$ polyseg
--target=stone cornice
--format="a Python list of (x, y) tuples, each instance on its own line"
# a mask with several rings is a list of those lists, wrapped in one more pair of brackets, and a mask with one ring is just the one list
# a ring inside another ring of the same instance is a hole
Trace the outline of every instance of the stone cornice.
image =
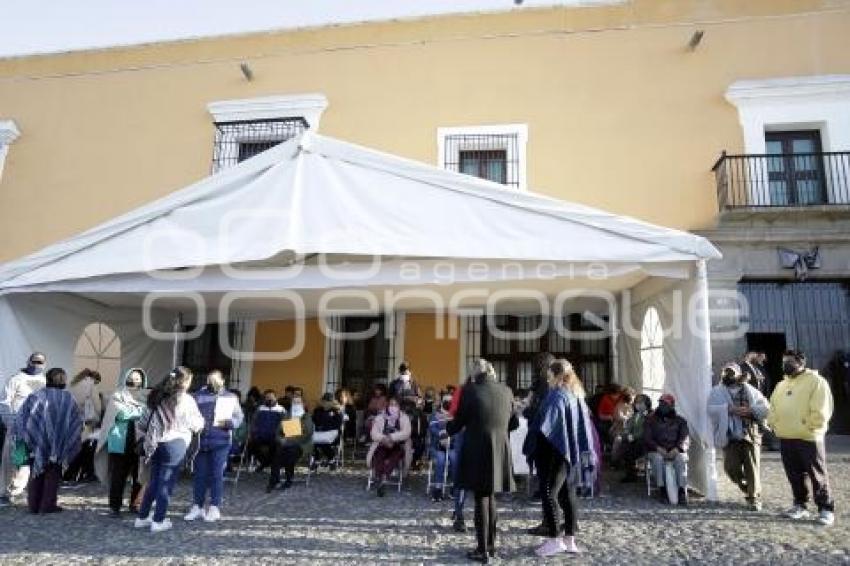
[(822, 75), (820, 76), (792, 77), (755, 80), (741, 80), (730, 85), (724, 97), (735, 106), (753, 101), (762, 101), (767, 99), (778, 102), (785, 100), (789, 101), (804, 98), (820, 97), (841, 98), (850, 97), (850, 75)]
[(216, 123), (259, 120), (268, 120), (297, 117), (303, 117), (313, 131), (318, 130), (321, 115), (328, 105), (328, 99), (322, 94), (312, 94), (274, 96), (213, 102), (208, 104), (207, 108)]

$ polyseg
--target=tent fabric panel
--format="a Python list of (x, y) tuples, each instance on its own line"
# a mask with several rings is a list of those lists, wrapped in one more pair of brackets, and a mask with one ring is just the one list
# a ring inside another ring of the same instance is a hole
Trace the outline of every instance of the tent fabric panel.
[[(118, 309), (101, 306), (91, 301), (68, 294), (50, 295), (20, 295), (0, 297), (0, 326), (3, 330), (4, 339), (0, 342), (0, 375), (7, 377), (17, 372), (25, 363), (31, 352), (41, 351), (48, 355), (48, 367), (63, 367), (69, 374), (74, 370), (76, 344), (84, 329), (91, 323), (100, 322), (108, 325), (116, 334), (121, 342), (121, 368), (141, 367), (147, 370), (151, 379), (155, 383), (171, 369), (173, 346), (172, 341), (155, 341), (147, 336), (142, 326), (141, 310), (137, 309)], [(171, 330), (171, 315), (167, 313), (152, 313), (152, 324), (161, 331)], [(104, 388), (111, 391), (115, 383), (105, 383)]]
[(710, 336), (704, 334), (702, 302), (704, 298), (695, 266), (692, 278), (667, 287), (637, 304), (627, 303), (621, 310), (621, 325), (619, 339), (620, 374), (624, 383), (642, 392), (643, 384), (643, 369), (640, 334), (646, 312), (651, 306), (657, 310), (666, 335), (663, 341), (663, 351), (665, 379), (662, 391), (672, 393), (677, 399), (677, 411), (688, 421), (691, 435), (689, 482), (709, 498), (716, 497), (716, 474), (714, 470), (714, 455), (707, 414), (707, 402), (712, 383), (710, 351), (705, 348)]

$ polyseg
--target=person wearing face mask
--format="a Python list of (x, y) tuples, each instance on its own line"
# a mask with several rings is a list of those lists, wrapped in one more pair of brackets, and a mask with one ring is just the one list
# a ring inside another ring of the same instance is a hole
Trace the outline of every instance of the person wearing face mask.
[(271, 465), (274, 455), (277, 432), (284, 414), (284, 408), (279, 403), (275, 391), (271, 389), (264, 390), (262, 403), (257, 409), (252, 420), (248, 442), (248, 451), (258, 462), (257, 472)]
[(810, 514), (806, 508), (809, 498), (806, 476), (811, 481), (814, 501), (819, 511), (818, 522), (824, 526), (834, 525), (834, 502), (831, 494), (826, 464), (826, 455), (824, 439), (834, 408), (833, 398), (828, 382), (814, 370), (806, 368), (806, 357), (801, 351), (789, 350), (783, 354), (783, 368), (784, 378), (776, 387), (770, 399), (770, 412), (767, 423), (775, 432), (780, 441), (780, 448), (784, 470), (792, 489), (794, 505), (786, 514), (789, 519), (800, 520), (808, 518)]
[(273, 491), (280, 483), (281, 468), (284, 472), (284, 481), (281, 489), (286, 490), (292, 486), (295, 466), (302, 457), (312, 453), (312, 439), (314, 431), (314, 426), (310, 415), (307, 411), (301, 396), (292, 397), (290, 410), (281, 421), (277, 433), (276, 443), (269, 481), (267, 487), (267, 493)]
[(192, 435), (201, 431), (204, 427), (205, 422), (193, 397), (187, 393), (193, 377), (191, 370), (181, 366), (173, 369), (157, 387), (148, 396), (145, 414), (137, 421), (136, 432), (142, 455), (144, 463), (150, 465), (150, 482), (147, 487), (134, 526), (138, 528), (149, 528), (154, 534), (172, 528), (171, 522), (166, 516), (174, 486), (179, 477), (179, 470), (192, 439)]
[(637, 481), (637, 462), (645, 453), (645, 447), (643, 442), (645, 421), (652, 409), (652, 401), (646, 394), (637, 394), (634, 399), (631, 415), (625, 422), (622, 432), (615, 441), (612, 453), (612, 461), (621, 463), (626, 473), (620, 482), (625, 483)]
[(144, 413), (147, 390), (147, 374), (140, 368), (129, 368), (123, 375), (107, 404), (99, 434), (94, 459), (96, 474), (100, 480), (108, 485), (110, 515), (114, 518), (120, 518), (127, 478), (131, 479), (131, 486), (129, 510), (134, 514), (138, 512), (138, 502), (141, 489), (139, 458), (136, 451), (135, 423)]
[(410, 398), (417, 398), (421, 396), (420, 388), (413, 378), (410, 369), (410, 365), (407, 361), (403, 361), (399, 366), (398, 371), (398, 376), (391, 382), (389, 390), (389, 396), (400, 401)]
[(73, 396), (66, 390), (67, 376), (62, 368), (51, 368), (46, 374), (46, 387), (34, 392), (26, 398), (16, 417), (15, 429), (18, 437), (27, 448), (32, 469), (32, 474), (28, 487), (28, 505), (31, 513), (55, 513), (63, 510), (57, 504), (57, 495), (62, 472), (79, 453), (81, 441), (80, 432), (83, 425), (83, 419)]
[[(214, 370), (207, 376), (207, 385), (193, 395), (204, 420), (204, 427), (199, 438), (199, 450), (194, 460), (193, 491), (193, 504), (190, 510), (183, 518), (187, 521), (193, 521), (200, 518), (207, 522), (215, 522), (221, 518), (220, 510), (224, 488), (224, 473), (233, 440), (233, 430), (241, 426), (244, 416), (237, 396), (225, 388), (225, 379), (220, 371)], [(210, 494), (209, 507), (204, 509), (207, 490)]]
[(411, 423), (408, 415), (401, 411), (399, 401), (391, 397), (385, 410), (376, 416), (372, 425), (371, 434), (372, 443), (368, 452), (366, 461), (368, 466), (372, 468), (377, 479), (377, 497), (383, 497), (385, 493), (385, 483), (390, 475), (399, 465), (403, 460), (405, 470), (409, 469), (412, 458)]
[(659, 489), (659, 499), (664, 503), (669, 503), (666, 489), (660, 489), (663, 483), (665, 462), (673, 462), (676, 474), (678, 489), (678, 501), (680, 505), (687, 505), (687, 466), (689, 441), (689, 434), (688, 425), (685, 419), (675, 413), (675, 397), (667, 392), (660, 397), (657, 409), (647, 420), (644, 427), (644, 442), (655, 478), (655, 484)]
[(446, 431), (447, 423), (452, 419), (449, 410), (451, 403), (451, 396), (444, 396), (439, 409), (431, 415), (428, 427), (430, 442), (429, 451), (431, 460), (435, 463), (433, 471), (434, 475), (433, 487), (431, 494), (432, 501), (437, 502), (442, 501), (444, 480), (447, 476), (447, 465), (450, 469), (455, 467), (454, 455), (450, 450), (450, 439)]
[(738, 364), (733, 362), (725, 365), (721, 371), (721, 382), (711, 390), (708, 401), (708, 413), (713, 429), (715, 447), (723, 449), (724, 459), (724, 469), (729, 478), (745, 493), (747, 501), (753, 511), (761, 511), (760, 457), (761, 437), (759, 424), (767, 417), (769, 410), (768, 402), (758, 389), (748, 382), (748, 374), (744, 372)]
[(19, 495), (24, 491), (28, 482), (31, 468), (27, 465), (16, 467), (11, 459), (15, 444), (15, 436), (13, 432), (13, 425), (17, 414), (27, 397), (32, 393), (43, 388), (46, 382), (44, 374), (47, 356), (40, 352), (35, 352), (28, 358), (26, 367), (16, 374), (10, 377), (0, 388), (0, 416), (3, 420), (7, 432), (4, 439), (0, 463), (0, 507), (10, 505), (12, 497)]

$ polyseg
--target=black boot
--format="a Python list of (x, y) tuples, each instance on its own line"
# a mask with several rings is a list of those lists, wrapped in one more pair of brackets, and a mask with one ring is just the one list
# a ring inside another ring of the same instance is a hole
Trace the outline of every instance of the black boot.
[(670, 503), (665, 486), (662, 486), (658, 488), (658, 490), (657, 497), (659, 501), (660, 502), (664, 504), (669, 504)]
[(678, 504), (681, 506), (688, 506), (688, 494), (686, 488), (679, 488), (678, 499)]

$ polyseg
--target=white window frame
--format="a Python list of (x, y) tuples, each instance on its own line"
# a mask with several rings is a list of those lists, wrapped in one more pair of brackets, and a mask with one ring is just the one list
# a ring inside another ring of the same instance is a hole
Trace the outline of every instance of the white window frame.
[(273, 125), (267, 125), (267, 133), (263, 132), (264, 126), (261, 121), (269, 121), (298, 118), (305, 120), (312, 131), (318, 131), (322, 115), (328, 104), (327, 98), (322, 94), (310, 94), (273, 96), (242, 99), (217, 101), (209, 103), (207, 108), (215, 123), (242, 122), (260, 122), (253, 125), (252, 132), (243, 138), (239, 133), (227, 134), (221, 141), (226, 144), (233, 143), (238, 145), (245, 142), (279, 141)]
[(6, 157), (7, 157), (10, 145), (20, 136), (20, 131), (13, 120), (0, 120), (0, 181), (2, 181), (3, 173)]
[(286, 95), (217, 101), (209, 103), (207, 108), (215, 123), (228, 122), (272, 120), (291, 118), (304, 118), (313, 132), (319, 130), (321, 118), (328, 105), (328, 101), (324, 94), (312, 93), (314, 94)]
[[(527, 152), (528, 130), (527, 124), (514, 124), (481, 125), (473, 126), (438, 127), (437, 134), (438, 167), (446, 169), (445, 151), (446, 139), (451, 136), (478, 135), (507, 136), (517, 136), (517, 156), (518, 166), (517, 177), (520, 191), (528, 191), (527, 176)], [(472, 145), (466, 149), (459, 143), (458, 152), (465, 149), (474, 150), (479, 149)], [(508, 150), (508, 146), (502, 147), (495, 147), (491, 148)], [(512, 172), (508, 170), (508, 178), (512, 177)], [(508, 167), (512, 166), (508, 159)], [(455, 161), (460, 161), (457, 155)]]
[[(662, 393), (666, 380), (666, 368), (664, 350), (665, 333), (659, 309), (655, 306), (649, 306), (644, 312), (641, 324), (641, 332), (639, 352), (642, 367), (641, 376), (641, 391), (649, 396), (655, 404)], [(647, 357), (651, 361), (657, 354), (661, 359), (660, 367), (647, 366)], [(650, 384), (659, 386), (649, 388)], [(659, 370), (659, 375), (656, 375), (655, 370)]]
[[(820, 132), (822, 152), (850, 151), (850, 75), (823, 75), (818, 76), (792, 77), (737, 81), (728, 87), (724, 98), (737, 108), (743, 136), (745, 154), (761, 155), (766, 153), (766, 133), (773, 131), (815, 130)], [(842, 192), (837, 195), (828, 187), (829, 202), (840, 202), (847, 198)]]

